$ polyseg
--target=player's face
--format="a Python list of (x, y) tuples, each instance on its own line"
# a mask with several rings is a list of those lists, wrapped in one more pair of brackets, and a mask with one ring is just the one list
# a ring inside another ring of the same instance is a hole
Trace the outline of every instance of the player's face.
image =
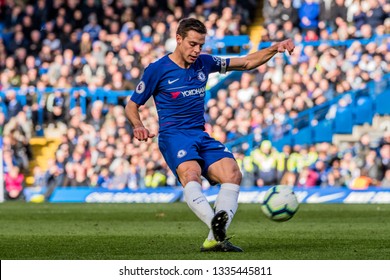
[(177, 35), (177, 41), (182, 57), (185, 62), (190, 64), (194, 63), (200, 54), (203, 46), (205, 42), (205, 39), (206, 35), (205, 35), (192, 30), (188, 32), (186, 37), (184, 38), (179, 35)]

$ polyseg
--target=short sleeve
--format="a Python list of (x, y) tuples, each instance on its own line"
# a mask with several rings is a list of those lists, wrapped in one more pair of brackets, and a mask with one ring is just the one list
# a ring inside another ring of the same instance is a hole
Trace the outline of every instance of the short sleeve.
[(159, 78), (158, 79), (159, 73), (155, 69), (154, 65), (151, 64), (146, 68), (140, 81), (137, 85), (131, 98), (132, 101), (139, 105), (144, 105), (149, 98), (154, 94)]
[(224, 58), (216, 56), (208, 55), (202, 55), (202, 59), (204, 62), (208, 67), (210, 71), (209, 70), (210, 73), (217, 72), (222, 73), (220, 74), (225, 74), (229, 65), (230, 61), (230, 59), (228, 58)]

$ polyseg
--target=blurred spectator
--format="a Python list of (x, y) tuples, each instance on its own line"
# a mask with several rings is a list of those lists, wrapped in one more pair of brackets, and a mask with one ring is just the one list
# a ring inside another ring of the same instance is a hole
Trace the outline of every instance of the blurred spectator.
[(367, 176), (367, 170), (363, 169), (362, 171), (361, 169), (361, 174), (356, 178), (352, 180), (349, 186), (350, 189), (357, 190), (367, 189), (370, 186), (374, 185), (374, 180), (371, 178)]
[(16, 93), (14, 90), (8, 90), (6, 93), (6, 102), (5, 102), (7, 106), (7, 118), (8, 120), (13, 117), (15, 117), (21, 110), (22, 112), (22, 107), (21, 103), (17, 100)]
[(4, 113), (0, 111), (0, 137), (4, 135), (3, 134), (5, 124), (6, 118)]
[(20, 169), (16, 166), (12, 166), (8, 173), (5, 173), (4, 177), (5, 189), (5, 199), (8, 200), (14, 200), (23, 198), (23, 184), (24, 176), (21, 172), (20, 174)]
[(371, 150), (370, 145), (371, 139), (370, 141), (370, 136), (367, 132), (360, 137), (359, 141), (354, 144), (353, 149), (354, 155), (355, 153), (354, 159), (357, 164), (359, 167), (363, 167), (365, 158), (369, 154)]
[(386, 130), (388, 131), (385, 131), (383, 137), (382, 136), (379, 142), (379, 146), (381, 147), (386, 145), (390, 145), (390, 130)]
[(264, 26), (268, 26), (270, 24), (275, 24), (278, 26), (282, 25), (283, 15), (282, 17), (283, 7), (278, 0), (266, 0), (264, 4), (263, 10)]
[(289, 186), (293, 187), (297, 185), (297, 177), (295, 173), (291, 172), (287, 171), (289, 172), (284, 173), (283, 177), (281, 178), (280, 183), (282, 185)]
[(259, 170), (259, 175), (257, 181), (257, 185), (262, 186), (268, 186), (273, 185), (277, 183), (277, 154), (273, 149), (270, 141), (266, 140), (261, 143), (260, 149), (256, 149), (252, 152), (254, 163), (258, 166)]
[(32, 186), (43, 189), (46, 188), (46, 181), (45, 172), (39, 166), (35, 166), (33, 170), (34, 181), (34, 185)]
[(330, 28), (330, 30), (334, 30), (338, 28), (341, 24), (341, 22), (346, 20), (347, 16), (347, 8), (344, 0), (325, 0), (320, 3), (319, 27), (319, 28), (324, 29)]
[(68, 162), (66, 165), (65, 169), (66, 173), (66, 177), (65, 177), (62, 185), (65, 186), (75, 187), (82, 186), (90, 186), (91, 181), (90, 180), (87, 176), (87, 172), (85, 167), (81, 163), (75, 162)]
[(299, 174), (297, 181), (297, 186), (300, 187), (313, 187), (317, 185), (317, 183), (319, 175), (313, 170), (307, 166), (302, 169), (302, 170)]
[(10, 119), (8, 123), (4, 126), (4, 130), (3, 132), (4, 136), (9, 136), (4, 139), (8, 140), (9, 138), (10, 148), (15, 152), (13, 152), (17, 162), (17, 166), (23, 171), (27, 171), (29, 164), (29, 160), (32, 156), (30, 148), (29, 142), (32, 136), (32, 123), (26, 117), (25, 112), (21, 111), (16, 116)]
[(353, 16), (352, 15), (352, 20), (354, 25), (357, 30), (360, 30), (363, 25), (366, 24), (367, 24), (367, 14), (364, 12), (362, 7), (360, 1), (354, 1), (355, 5), (353, 7), (351, 4), (350, 12)]
[(389, 169), (390, 169), (390, 144), (386, 144), (381, 146), (380, 145), (379, 155), (379, 159), (376, 159), (381, 161), (382, 170), (385, 171)]
[(83, 32), (85, 32), (89, 34), (93, 41), (97, 39), (100, 31), (101, 31), (101, 27), (98, 23), (97, 16), (95, 13), (91, 13), (88, 17), (88, 24), (83, 27)]
[(318, 3), (313, 0), (304, 0), (298, 12), (299, 12), (300, 27), (305, 34), (308, 30), (312, 30), (317, 31), (319, 18), (320, 11), (320, 7)]
[(315, 163), (314, 168), (313, 170), (317, 173), (318, 177), (316, 184), (317, 186), (321, 186), (325, 187), (327, 186), (327, 182), (328, 174), (326, 163), (322, 160), (317, 160)]
[(381, 186), (384, 188), (390, 188), (390, 169), (387, 169), (385, 173), (385, 177), (384, 178), (381, 182)]
[(48, 163), (49, 168), (47, 169), (46, 174), (45, 173), (47, 190), (45, 194), (45, 198), (48, 200), (52, 194), (56, 187), (64, 185), (63, 184), (65, 173), (65, 168), (64, 155), (62, 151), (57, 151), (56, 155), (56, 159), (51, 159)]
[(283, 27), (286, 22), (290, 22), (292, 25), (293, 26), (297, 26), (298, 22), (298, 13), (295, 7), (293, 7), (293, 1), (291, 0), (282, 0), (282, 7), (280, 15)]
[(383, 177), (382, 161), (378, 158), (375, 150), (371, 150), (366, 156), (364, 161), (364, 165), (362, 167), (362, 171), (364, 170), (368, 177), (372, 178), (375, 181), (380, 181)]
[(167, 180), (166, 176), (162, 170), (160, 166), (158, 166), (155, 162), (151, 161), (147, 164), (146, 168), (145, 181), (145, 187), (150, 188), (155, 188), (161, 186), (166, 186), (166, 180)]
[(46, 102), (46, 107), (47, 113), (48, 123), (52, 125), (55, 124), (60, 121), (63, 121), (65, 116), (65, 98), (61, 90), (56, 90), (55, 92), (48, 95)]
[(97, 186), (105, 188), (109, 188), (108, 187), (110, 183), (111, 178), (110, 173), (108, 169), (109, 168), (102, 168), (102, 169), (98, 175)]
[(129, 176), (128, 172), (129, 168), (129, 164), (126, 160), (120, 159), (118, 163), (116, 164), (116, 168), (113, 169), (112, 172), (113, 175), (109, 181), (108, 184), (107, 188), (113, 190), (121, 190), (125, 189), (128, 185)]
[(102, 101), (98, 100), (92, 104), (90, 118), (87, 119), (88, 124), (89, 124), (97, 131), (99, 131), (103, 126), (104, 122), (103, 113), (103, 109), (104, 105)]
[(367, 23), (374, 29), (383, 23), (387, 16), (384, 10), (383, 11), (383, 7), (379, 2), (379, 0), (370, 0), (368, 1), (369, 9), (367, 12)]
[(345, 177), (343, 177), (339, 169), (332, 169), (331, 171), (327, 173), (327, 179), (326, 184), (323, 184), (324, 187), (346, 187)]

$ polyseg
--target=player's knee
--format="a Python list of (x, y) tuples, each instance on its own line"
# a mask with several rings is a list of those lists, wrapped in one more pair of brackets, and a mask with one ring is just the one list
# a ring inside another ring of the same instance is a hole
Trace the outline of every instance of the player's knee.
[(200, 183), (201, 183), (201, 174), (197, 170), (193, 170), (189, 169), (187, 170), (185, 170), (178, 174), (180, 179), (181, 184), (184, 186), (189, 182), (194, 181)]
[(234, 170), (233, 175), (232, 183), (239, 185), (241, 184), (242, 178), (242, 174), (239, 168), (238, 167)]
[(240, 185), (242, 178), (242, 174), (240, 170), (237, 165), (237, 167), (232, 168), (228, 173), (226, 173), (223, 179), (224, 183), (231, 183), (235, 184)]

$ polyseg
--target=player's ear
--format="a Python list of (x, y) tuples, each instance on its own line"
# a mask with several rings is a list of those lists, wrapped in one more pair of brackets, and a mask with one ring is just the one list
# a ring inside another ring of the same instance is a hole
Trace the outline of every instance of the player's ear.
[(176, 33), (176, 38), (177, 44), (181, 44), (183, 39), (181, 35), (177, 34)]

